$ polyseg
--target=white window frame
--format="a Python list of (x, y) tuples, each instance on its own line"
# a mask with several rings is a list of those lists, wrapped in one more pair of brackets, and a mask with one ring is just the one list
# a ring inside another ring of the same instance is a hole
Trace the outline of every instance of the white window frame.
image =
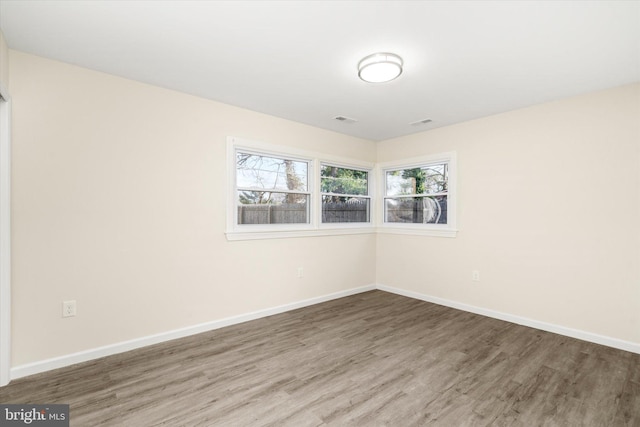
[[(374, 233), (375, 210), (370, 206), (370, 223), (334, 223), (322, 224), (321, 219), (320, 164), (328, 164), (346, 168), (364, 170), (369, 171), (369, 197), (373, 190), (374, 164), (355, 160), (329, 156), (292, 148), (234, 137), (227, 137), (227, 204), (226, 233), (227, 240), (248, 240), (349, 234), (365, 234)], [(308, 162), (309, 217), (309, 223), (285, 224), (237, 224), (237, 215), (236, 154), (238, 151), (248, 153)]]
[[(239, 187), (236, 181), (238, 173), (234, 173), (234, 182), (233, 187), (236, 218), (235, 226), (239, 229), (246, 229), (252, 231), (267, 231), (280, 230), (285, 231), (292, 230), (301, 230), (310, 229), (313, 225), (312, 207), (314, 202), (313, 192), (314, 176), (314, 163), (312, 158), (302, 157), (289, 154), (261, 151), (253, 149), (236, 146), (234, 152), (234, 165), (237, 161), (237, 154), (240, 153), (262, 156), (266, 156), (278, 159), (294, 161), (307, 164), (307, 189), (304, 191), (296, 191), (280, 189), (259, 188)], [(297, 194), (306, 195), (308, 201), (306, 209), (307, 213), (307, 221), (303, 223), (256, 224), (237, 224), (237, 196), (238, 192), (243, 190), (254, 191), (260, 192), (260, 191), (276, 193)]]
[(7, 385), (11, 379), (11, 205), (11, 102), (12, 102), (7, 89), (0, 83), (0, 387)]
[[(375, 206), (374, 205), (375, 200), (374, 193), (375, 169), (372, 165), (370, 168), (332, 161), (320, 161), (318, 171), (318, 202), (319, 206), (318, 211), (318, 223), (321, 228), (360, 228), (364, 227), (369, 228), (375, 224), (374, 219)], [(365, 198), (369, 199), (369, 221), (367, 222), (322, 223), (322, 195), (333, 195), (341, 197), (348, 197)], [(321, 191), (321, 180), (320, 171), (322, 166), (329, 166), (347, 169), (364, 171), (368, 173), (367, 182), (368, 186), (367, 195), (360, 195), (329, 193), (325, 193)]]
[[(378, 164), (376, 168), (380, 191), (377, 198), (378, 223), (377, 221), (378, 232), (390, 234), (402, 234), (447, 237), (457, 237), (456, 218), (456, 199), (457, 165), (455, 152), (447, 152), (438, 154)], [(385, 223), (384, 206), (384, 200), (386, 196), (386, 172), (421, 167), (443, 163), (448, 163), (447, 206), (447, 224)]]

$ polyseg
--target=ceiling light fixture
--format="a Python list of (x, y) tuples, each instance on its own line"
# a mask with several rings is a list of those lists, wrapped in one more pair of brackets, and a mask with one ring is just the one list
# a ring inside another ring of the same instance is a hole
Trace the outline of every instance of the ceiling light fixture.
[(358, 75), (363, 81), (374, 83), (381, 83), (390, 81), (395, 79), (402, 73), (403, 62), (402, 58), (395, 54), (391, 53), (375, 53), (362, 59), (358, 64)]

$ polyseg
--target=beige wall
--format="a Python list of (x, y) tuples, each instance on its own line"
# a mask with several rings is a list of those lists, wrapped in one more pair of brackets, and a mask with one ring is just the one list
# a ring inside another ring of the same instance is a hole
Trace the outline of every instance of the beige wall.
[(6, 41), (2, 32), (0, 30), (0, 85), (8, 89), (9, 81), (9, 50), (7, 46)]
[[(379, 143), (377, 160), (382, 162), (453, 150), (458, 153), (458, 237), (454, 239), (379, 234), (377, 250), (377, 283), (471, 305), (640, 344), (640, 85), (636, 84), (511, 112)], [(481, 282), (471, 282), (472, 269), (480, 270)]]
[[(13, 106), (13, 367), (84, 350), (375, 283), (375, 235), (228, 242), (225, 238), (226, 136), (234, 136), (374, 162), (374, 143), (10, 50)], [(79, 312), (76, 318), (61, 319), (61, 301), (76, 298)], [(304, 266), (305, 277), (297, 278), (297, 266)]]

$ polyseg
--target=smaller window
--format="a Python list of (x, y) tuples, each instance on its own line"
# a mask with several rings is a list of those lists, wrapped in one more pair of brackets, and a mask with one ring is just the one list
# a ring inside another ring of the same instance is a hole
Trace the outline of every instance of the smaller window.
[(309, 179), (310, 161), (278, 157), (242, 151), (236, 151), (236, 189), (237, 225), (276, 224), (306, 224), (310, 222), (309, 208), (310, 202)]
[(382, 189), (380, 208), (381, 217), (379, 232), (384, 233), (420, 235), (444, 237), (456, 237), (456, 152), (448, 152), (426, 157), (412, 159), (408, 161), (397, 161), (379, 165), (380, 172), (379, 176)]
[(385, 222), (390, 223), (437, 224), (447, 224), (448, 180), (448, 163), (437, 163), (407, 169), (385, 170), (385, 183), (384, 214)]
[(365, 170), (346, 168), (323, 163), (320, 169), (322, 208), (322, 223), (370, 223), (370, 208), (371, 202), (369, 194), (369, 172)]

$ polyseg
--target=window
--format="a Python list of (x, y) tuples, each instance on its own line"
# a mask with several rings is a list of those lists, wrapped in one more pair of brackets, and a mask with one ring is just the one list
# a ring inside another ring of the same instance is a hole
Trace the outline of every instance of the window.
[(448, 164), (442, 163), (406, 169), (386, 171), (385, 176), (385, 183), (386, 193), (384, 201), (384, 214), (385, 222), (398, 223), (447, 224), (447, 206)]
[(236, 160), (237, 225), (287, 224), (308, 224), (310, 220), (309, 210), (310, 204), (309, 177), (310, 161), (290, 158), (276, 157), (244, 151), (236, 151)]
[(241, 240), (308, 236), (375, 233), (372, 222), (371, 172), (373, 164), (320, 154), (316, 154), (292, 148), (229, 137), (227, 142), (228, 182), (226, 235), (228, 240)]
[(227, 240), (238, 240), (367, 233), (373, 232), (451, 237), (456, 237), (456, 156), (453, 152), (378, 165), (284, 147), (229, 137), (227, 144), (228, 173), (227, 218)]
[(381, 165), (381, 179), (384, 191), (382, 203), (382, 227), (410, 230), (412, 234), (422, 231), (426, 234), (455, 237), (455, 157), (455, 153), (446, 153), (438, 156), (414, 160), (410, 164), (401, 162), (392, 164)]
[(370, 222), (369, 171), (336, 166), (328, 164), (322, 164), (320, 171), (320, 180), (322, 204), (322, 223), (366, 223)]

